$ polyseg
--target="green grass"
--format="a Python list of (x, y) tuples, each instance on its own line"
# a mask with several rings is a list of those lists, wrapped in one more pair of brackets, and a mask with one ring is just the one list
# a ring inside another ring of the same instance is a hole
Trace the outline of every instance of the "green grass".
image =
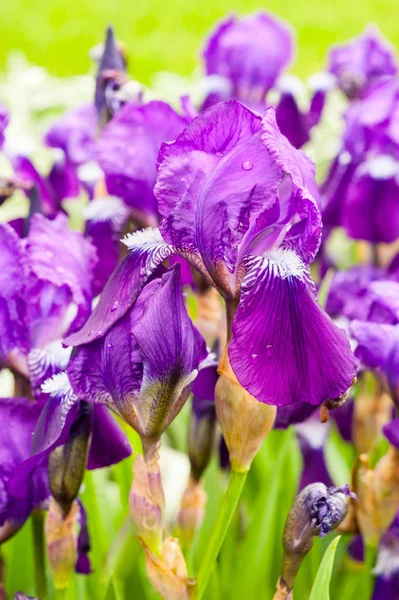
[(0, 70), (5, 67), (8, 51), (15, 49), (22, 49), (32, 62), (45, 66), (54, 74), (68, 75), (86, 72), (90, 66), (86, 51), (102, 38), (104, 27), (110, 22), (116, 27), (119, 38), (127, 44), (131, 56), (130, 70), (137, 79), (149, 84), (152, 74), (160, 70), (175, 71), (180, 74), (189, 74), (197, 65), (204, 37), (216, 21), (229, 12), (246, 13), (263, 8), (272, 11), (291, 23), (296, 32), (298, 52), (293, 71), (302, 76), (306, 76), (322, 68), (327, 50), (330, 45), (356, 35), (369, 22), (377, 23), (388, 38), (399, 47), (399, 30), (396, 23), (397, 0), (365, 0), (360, 3), (352, 3), (345, 0), (328, 0), (316, 3), (309, 0), (271, 0), (264, 4), (258, 0), (168, 0), (146, 0), (142, 2), (126, 1), (72, 0), (13, 0), (2, 3), (0, 25)]

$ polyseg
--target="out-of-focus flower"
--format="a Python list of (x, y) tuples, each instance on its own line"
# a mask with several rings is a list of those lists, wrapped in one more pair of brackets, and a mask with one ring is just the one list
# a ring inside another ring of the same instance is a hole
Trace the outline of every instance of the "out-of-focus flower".
[[(80, 344), (95, 339), (96, 331), (108, 327), (124, 315), (146, 280), (159, 264), (174, 253), (186, 257), (220, 292), (227, 301), (229, 334), (233, 336), (229, 348), (230, 362), (237, 379), (251, 395), (263, 402), (280, 405), (302, 402), (318, 405), (327, 400), (341, 397), (352, 383), (357, 367), (344, 332), (336, 327), (318, 305), (308, 267), (318, 249), (321, 233), (321, 220), (313, 163), (300, 151), (293, 148), (277, 128), (272, 108), (262, 119), (235, 101), (219, 104), (195, 118), (174, 143), (164, 144), (160, 152), (158, 178), (155, 190), (159, 210), (162, 216), (161, 231), (146, 230), (125, 239), (130, 252), (114, 274), (112, 288), (107, 286), (93, 314), (82, 330), (69, 341)], [(116, 300), (118, 304), (113, 313), (111, 309)]]
[(373, 573), (376, 576), (376, 580), (372, 600), (385, 600), (388, 598), (395, 598), (399, 597), (399, 520), (397, 515), (389, 528), (383, 535), (381, 539), (378, 551), (377, 560)]
[(277, 592), (274, 600), (288, 598), (294, 584), (295, 578), (305, 556), (312, 546), (314, 536), (324, 537), (341, 523), (347, 514), (350, 494), (349, 485), (338, 487), (328, 487), (321, 483), (314, 483), (304, 488), (297, 497), (288, 515), (285, 525), (283, 539), (284, 554), (282, 571), (277, 586)]
[[(59, 214), (52, 222), (38, 214), (32, 216), (28, 237), (22, 241), (8, 224), (0, 224), (1, 256), (0, 295), (0, 360), (1, 364), (30, 379), (33, 387), (38, 388), (45, 379), (66, 366), (71, 351), (62, 347), (61, 340), (64, 335), (79, 328), (86, 320), (91, 310), (92, 293), (91, 284), (93, 269), (96, 263), (95, 250), (81, 234), (69, 229), (65, 215)], [(60, 254), (60, 242), (62, 238), (64, 250)]]
[(325, 484), (327, 487), (331, 487), (333, 483), (327, 468), (324, 452), (324, 446), (328, 436), (329, 431), (329, 427), (326, 423), (321, 423), (318, 414), (316, 413), (305, 421), (296, 426), (296, 430), (303, 459), (303, 466), (301, 478), (299, 486), (300, 490), (311, 484), (318, 482)]
[(158, 101), (153, 101), (140, 106), (133, 102), (127, 103), (104, 129), (97, 143), (96, 156), (98, 163), (104, 172), (106, 186), (109, 194), (122, 198), (126, 204), (135, 210), (140, 221), (147, 225), (156, 225), (158, 213), (157, 204), (153, 191), (156, 178), (156, 170), (158, 153), (162, 142), (174, 141), (186, 125), (186, 120), (175, 112), (168, 104)]
[(267, 13), (261, 12), (239, 19), (232, 16), (221, 22), (208, 38), (203, 53), (206, 74), (211, 77), (219, 77), (226, 83), (225, 88), (227, 95), (220, 95), (220, 84), (213, 94), (205, 100), (205, 106), (209, 107), (212, 102), (234, 98), (252, 107), (264, 109), (265, 95), (271, 88), (282, 71), (292, 60), (294, 51), (293, 34), (288, 25)]
[[(129, 299), (130, 305), (122, 318), (113, 324), (113, 313), (119, 308), (118, 300), (114, 300), (106, 319), (101, 321), (101, 327), (94, 332), (93, 340), (72, 335), (66, 339), (66, 343), (78, 346), (68, 366), (68, 373), (72, 387), (77, 396), (87, 401), (105, 404), (113, 409), (141, 435), (147, 459), (155, 451), (163, 431), (179, 412), (189, 395), (201, 361), (206, 357), (205, 343), (190, 321), (184, 305), (179, 274), (179, 266), (175, 266), (169, 271), (151, 280), (136, 298), (131, 295)], [(110, 279), (102, 295), (113, 294), (115, 298), (121, 298), (117, 276)], [(171, 318), (165, 319), (165, 313)]]
[(323, 221), (328, 228), (342, 226), (350, 238), (366, 240), (373, 243), (391, 243), (399, 237), (399, 155), (398, 118), (399, 83), (396, 78), (387, 78), (373, 85), (361, 100), (353, 104), (347, 112), (342, 151), (333, 163), (326, 181), (321, 190), (323, 209)]
[(9, 118), (8, 112), (4, 106), (0, 103), (0, 151), (3, 146), (5, 138), (4, 136), (4, 132), (8, 124)]
[(369, 27), (359, 36), (349, 42), (333, 47), (330, 52), (328, 70), (335, 75), (339, 86), (351, 101), (357, 98), (372, 84), (379, 78), (397, 73), (398, 67), (394, 47), (382, 35), (376, 26)]

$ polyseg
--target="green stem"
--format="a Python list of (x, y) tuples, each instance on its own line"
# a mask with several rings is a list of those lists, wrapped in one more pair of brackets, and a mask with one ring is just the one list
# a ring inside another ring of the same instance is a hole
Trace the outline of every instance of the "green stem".
[(55, 600), (65, 600), (67, 591), (66, 589), (55, 589)]
[(374, 585), (374, 576), (372, 571), (375, 566), (376, 559), (376, 555), (377, 551), (375, 547), (366, 545), (365, 548), (364, 576), (364, 598), (367, 600), (372, 596)]
[(228, 486), (222, 501), (216, 523), (198, 573), (196, 591), (194, 596), (196, 600), (200, 600), (204, 593), (227, 532), (241, 495), (248, 472), (237, 472), (232, 470)]
[(34, 570), (35, 586), (35, 590), (36, 594), (41, 600), (45, 600), (47, 597), (47, 585), (45, 563), (45, 551), (44, 528), (44, 513), (41, 511), (33, 511), (31, 518), (32, 527), (33, 547)]

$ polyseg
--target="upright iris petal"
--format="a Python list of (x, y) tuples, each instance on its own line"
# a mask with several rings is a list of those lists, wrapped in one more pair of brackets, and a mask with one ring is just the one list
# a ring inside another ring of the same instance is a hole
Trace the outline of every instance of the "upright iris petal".
[(239, 19), (233, 16), (220, 23), (208, 39), (203, 53), (205, 64), (206, 74), (212, 76), (217, 75), (226, 79), (231, 85), (232, 91), (231, 96), (251, 106), (261, 104), (267, 91), (272, 87), (279, 74), (291, 62), (293, 55), (293, 34), (287, 25), (270, 14), (261, 12)]

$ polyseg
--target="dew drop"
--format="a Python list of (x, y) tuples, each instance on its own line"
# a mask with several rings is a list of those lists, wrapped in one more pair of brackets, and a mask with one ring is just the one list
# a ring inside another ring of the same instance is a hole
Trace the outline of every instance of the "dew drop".
[(101, 337), (103, 333), (101, 329), (97, 331), (95, 337), (97, 338)]
[(248, 171), (252, 170), (253, 166), (253, 164), (249, 161), (244, 161), (242, 164), (242, 169), (246, 171)]
[(256, 354), (252, 354), (251, 357), (252, 355), (252, 359), (256, 359), (258, 355)]
[(108, 349), (111, 350), (113, 349), (113, 345), (110, 343), (108, 343), (107, 346)]
[(266, 352), (267, 356), (272, 356), (273, 354), (273, 349), (272, 345), (267, 345), (266, 348)]
[(88, 336), (89, 338), (94, 332), (94, 330), (90, 330), (92, 331), (89, 331)]
[(119, 302), (116, 300), (111, 307), (111, 312), (115, 312), (113, 311), (117, 310), (118, 306), (119, 306)]

